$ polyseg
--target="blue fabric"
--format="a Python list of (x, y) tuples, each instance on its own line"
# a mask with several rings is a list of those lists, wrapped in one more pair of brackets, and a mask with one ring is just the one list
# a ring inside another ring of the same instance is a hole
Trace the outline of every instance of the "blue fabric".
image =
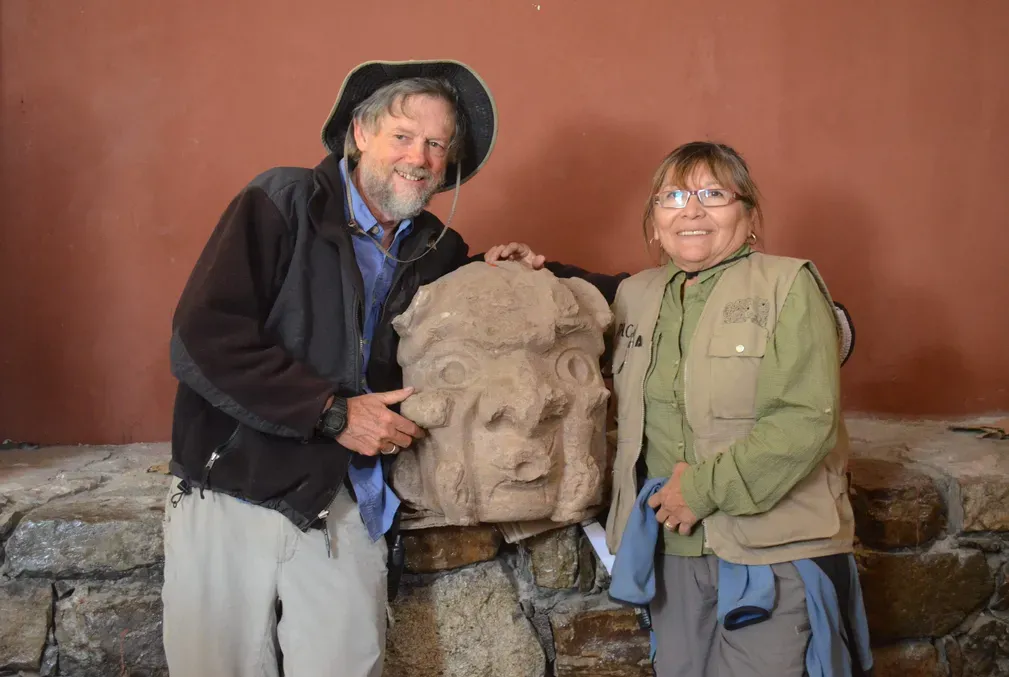
[(655, 511), (647, 503), (648, 499), (667, 482), (667, 478), (657, 478), (646, 481), (638, 495), (622, 536), (620, 545), (615, 556), (609, 592), (610, 596), (616, 600), (638, 605), (648, 604), (655, 597), (655, 576), (654, 567), (656, 547), (660, 526), (655, 518)]
[[(385, 231), (370, 211), (353, 182), (348, 180), (346, 158), (340, 161), (341, 176), (345, 184), (349, 184), (354, 216), (367, 235), (356, 233), (352, 236), (355, 255), (364, 283), (365, 320), (363, 330), (362, 371), (365, 375), (365, 388), (368, 392), (366, 369), (369, 360), (372, 340), (385, 300), (390, 290), (396, 263), (388, 259), (374, 243), (381, 241)], [(401, 502), (385, 481), (382, 463), (375, 457), (353, 454), (348, 471), (357, 499), (360, 514), (372, 540), (376, 541), (388, 531)], [(391, 255), (397, 256), (401, 244), (412, 228), (412, 221), (408, 219), (399, 223), (392, 245), (388, 248)]]
[[(846, 677), (852, 674), (851, 658), (844, 641), (845, 633), (836, 589), (827, 574), (811, 559), (793, 561), (803, 581), (806, 593), (806, 601), (811, 630), (811, 637), (806, 654), (806, 670), (809, 677)], [(868, 628), (854, 557), (849, 554), (850, 587), (848, 616), (855, 637), (848, 640), (855, 641), (862, 669), (867, 672), (872, 668), (873, 660), (869, 649)]]
[[(613, 599), (637, 605), (646, 605), (655, 598), (655, 555), (660, 529), (653, 509), (648, 506), (647, 500), (667, 482), (666, 477), (647, 480), (637, 496), (615, 557), (609, 593)], [(813, 560), (805, 559), (792, 562), (803, 580), (811, 634), (806, 655), (806, 668), (809, 677), (848, 677), (852, 674), (850, 657), (844, 641), (845, 635), (837, 593), (829, 577)], [(719, 558), (717, 612), (719, 622), (729, 631), (764, 621), (771, 616), (776, 600), (775, 578), (770, 565), (743, 565), (730, 563)], [(866, 672), (872, 668), (873, 661), (869, 645), (868, 625), (854, 558), (849, 554), (850, 587), (848, 615), (862, 668)], [(652, 632), (652, 659), (655, 653), (655, 636)]]
[(770, 616), (776, 602), (776, 589), (773, 571), (769, 565), (751, 566), (736, 564), (719, 559), (717, 602), (717, 618), (727, 630), (734, 630), (767, 620)]
[(873, 667), (874, 661), (870, 646), (868, 619), (866, 614), (857, 566), (853, 553), (848, 553), (849, 567), (849, 602), (848, 617), (850, 628), (855, 635), (854, 639), (861, 667), (867, 674)]

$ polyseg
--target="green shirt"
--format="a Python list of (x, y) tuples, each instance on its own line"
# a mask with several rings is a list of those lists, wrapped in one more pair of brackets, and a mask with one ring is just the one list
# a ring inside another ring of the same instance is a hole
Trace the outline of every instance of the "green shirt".
[[(734, 515), (756, 514), (769, 510), (830, 452), (834, 437), (824, 434), (822, 419), (809, 416), (809, 401), (822, 402), (824, 389), (830, 389), (834, 407), (839, 407), (839, 360), (835, 316), (812, 273), (806, 268), (799, 274), (786, 298), (761, 363), (756, 396), (757, 423), (750, 435), (717, 457), (698, 464), (694, 455), (692, 432), (686, 419), (682, 370), (703, 308), (725, 267), (702, 272), (691, 287), (685, 287), (685, 273), (670, 262), (667, 283), (653, 338), (652, 362), (645, 383), (645, 460), (648, 478), (670, 477), (676, 462), (684, 461), (692, 467), (682, 475), (682, 490), (686, 504), (701, 519), (718, 510)], [(703, 526), (699, 525), (688, 537), (664, 530), (664, 553), (686, 556), (704, 555)], [(733, 256), (750, 250), (745, 246)]]

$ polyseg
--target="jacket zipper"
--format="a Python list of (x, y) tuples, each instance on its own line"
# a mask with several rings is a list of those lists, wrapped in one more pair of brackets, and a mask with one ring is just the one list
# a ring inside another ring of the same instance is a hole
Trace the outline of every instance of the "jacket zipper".
[(204, 490), (210, 490), (210, 475), (212, 470), (218, 459), (225, 455), (225, 450), (236, 438), (242, 424), (238, 424), (226, 441), (216, 447), (212, 452), (205, 465), (200, 490), (202, 499)]
[(329, 508), (322, 510), (317, 517), (324, 522), (322, 528), (327, 554), (327, 558), (332, 558), (331, 547), (331, 541), (328, 528), (328, 523), (327, 519), (329, 515)]

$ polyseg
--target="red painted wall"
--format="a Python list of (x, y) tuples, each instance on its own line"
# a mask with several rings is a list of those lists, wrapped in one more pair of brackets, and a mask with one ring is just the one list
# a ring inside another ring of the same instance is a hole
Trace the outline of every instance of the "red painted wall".
[(649, 264), (640, 236), (640, 210), (654, 166), (672, 146), (698, 138), (723, 139), (745, 153), (765, 194), (769, 251), (811, 257), (857, 320), (858, 349), (843, 374), (848, 409), (900, 415), (959, 415), (1009, 409), (1009, 276), (1006, 272), (1009, 226), (1004, 198), (1009, 171), (1009, 2), (973, 0), (956, 7), (937, 0), (722, 1), (711, 6), (661, 0), (476, 0), (282, 3), (229, 0), (3, 0), (0, 4), (0, 121), (2, 326), (0, 335), (0, 437), (51, 443), (162, 440), (169, 436), (173, 388), (166, 361), (171, 312), (191, 266), (227, 200), (253, 175), (275, 164), (313, 165), (322, 157), (318, 131), (347, 70), (362, 60), (450, 57), (468, 62), (490, 82), (500, 109), (499, 145), (483, 173), (463, 190), (456, 225), (477, 251), (506, 238), (528, 241), (549, 256), (603, 271), (637, 270)]

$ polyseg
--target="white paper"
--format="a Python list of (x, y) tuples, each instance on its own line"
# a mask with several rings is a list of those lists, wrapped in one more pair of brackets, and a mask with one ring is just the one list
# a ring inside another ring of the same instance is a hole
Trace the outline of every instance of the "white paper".
[(580, 524), (598, 558), (602, 562), (606, 569), (608, 574), (612, 574), (613, 563), (615, 558), (609, 552), (605, 540), (605, 530), (596, 519), (589, 519)]

